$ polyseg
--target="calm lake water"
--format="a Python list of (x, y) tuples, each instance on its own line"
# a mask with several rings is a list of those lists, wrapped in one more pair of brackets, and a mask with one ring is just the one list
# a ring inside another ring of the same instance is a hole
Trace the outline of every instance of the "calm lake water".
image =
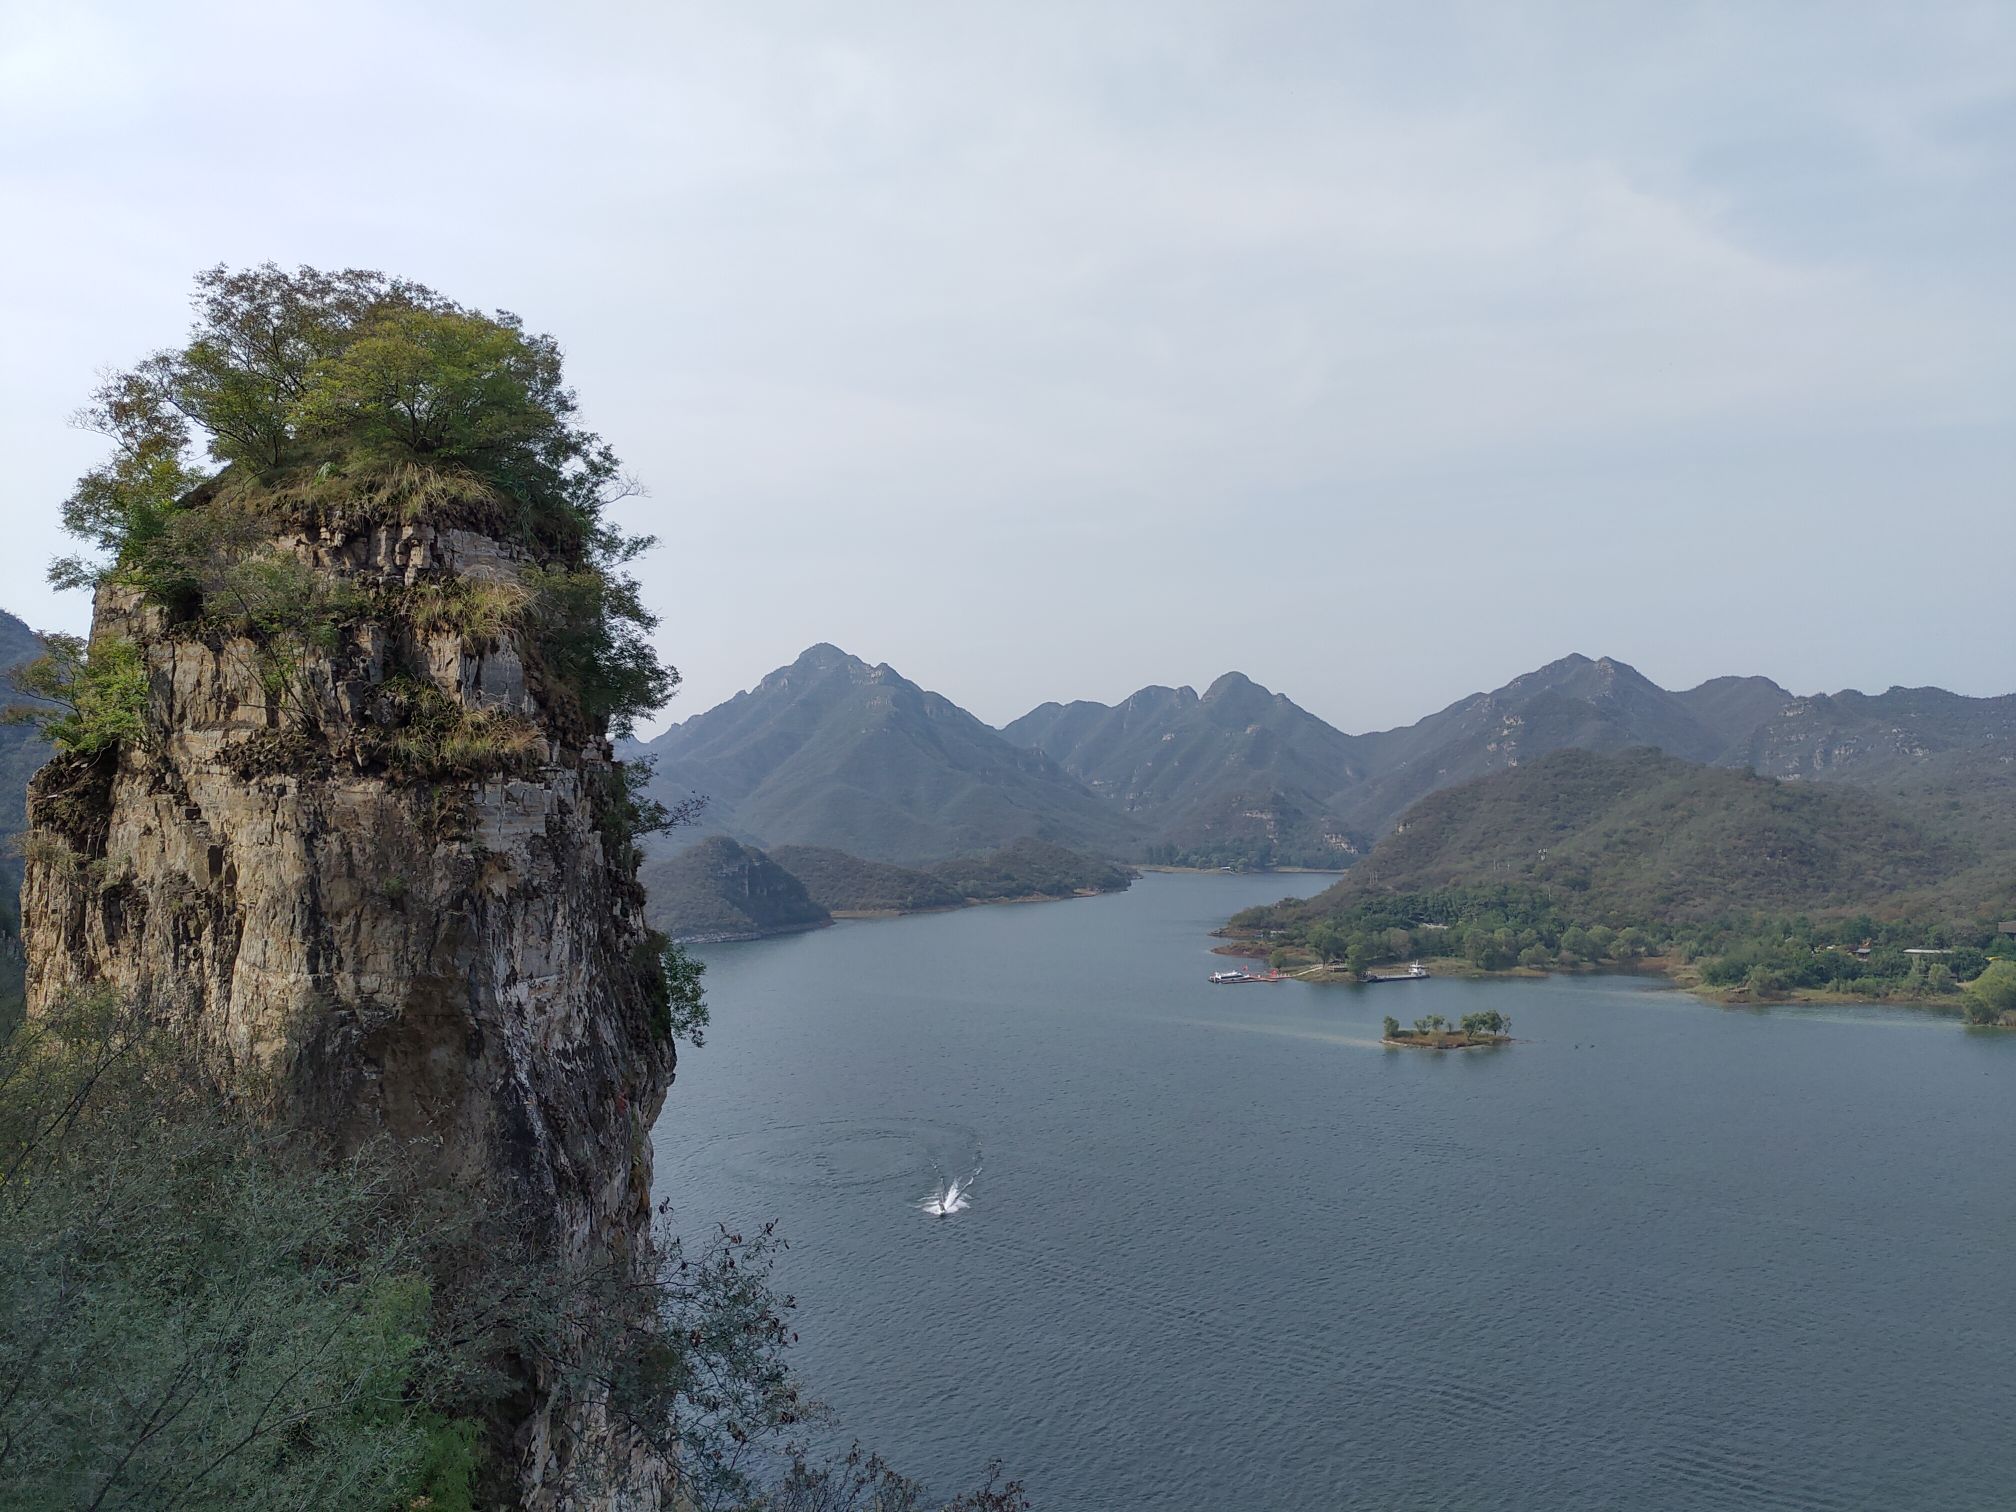
[[(1732, 1012), (1635, 978), (1336, 987), (1211, 988), (1208, 932), (1238, 908), (1328, 880), (1149, 875), (1122, 896), (867, 923), (705, 952), (714, 1020), (705, 1049), (687, 1054), (657, 1135), (657, 1181), (689, 1227), (777, 1218), (791, 1242), (779, 1279), (800, 1301), (800, 1370), (850, 1433), (949, 1491), (998, 1454), (1048, 1512), (1140, 1509), (2007, 1508), (2016, 1504), (2016, 1309), (2008, 1285), (2016, 1254), (2016, 1036), (1965, 1032), (1951, 1020), (1885, 1010)], [(1380, 1017), (1506, 1009), (1521, 1044), (1441, 1056), (1378, 1046)], [(970, 1210), (942, 1220), (920, 1213), (935, 1166), (951, 1174), (981, 1167)]]

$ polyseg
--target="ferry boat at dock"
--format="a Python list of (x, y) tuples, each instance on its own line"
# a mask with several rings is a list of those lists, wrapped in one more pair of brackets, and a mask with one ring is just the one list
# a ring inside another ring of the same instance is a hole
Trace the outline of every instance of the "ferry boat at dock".
[(1214, 985), (1265, 984), (1290, 980), (1277, 969), (1272, 969), (1267, 975), (1256, 975), (1240, 970), (1213, 972), (1207, 980)]
[(1430, 973), (1417, 961), (1410, 964), (1406, 971), (1387, 974), (1375, 973), (1367, 973), (1365, 980), (1367, 984), (1415, 981), (1429, 979)]

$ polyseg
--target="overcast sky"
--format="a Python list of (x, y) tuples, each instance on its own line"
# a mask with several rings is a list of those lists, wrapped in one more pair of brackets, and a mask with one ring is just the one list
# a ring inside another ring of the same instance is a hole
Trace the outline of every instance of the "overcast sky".
[(665, 538), (642, 572), (685, 686), (670, 716), (697, 714), (820, 639), (894, 667), (998, 723), (1047, 698), (1102, 698), (1240, 669), (1351, 731), (1400, 723), (1571, 650), (1621, 657), (1668, 686), (1759, 671), (1801, 690), (1935, 683), (1978, 695), (2016, 689), (2016, 5), (1960, 4), (1127, 3), (569, 4), (0, 4), (1, 441), (7, 464), (0, 602), (41, 627), (81, 628), (89, 606), (43, 585), (59, 501), (101, 444), (65, 424), (100, 370), (182, 336), (191, 273), (214, 262), (378, 266), (558, 334), (588, 415), (650, 488), (624, 518)]

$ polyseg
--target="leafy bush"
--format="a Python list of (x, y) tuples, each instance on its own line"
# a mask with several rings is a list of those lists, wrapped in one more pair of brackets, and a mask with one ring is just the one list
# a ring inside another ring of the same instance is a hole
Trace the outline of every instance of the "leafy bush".
[(1964, 1016), (1969, 1024), (1986, 1025), (2016, 1023), (2016, 961), (1996, 960), (1964, 989)]
[(25, 1025), (0, 1050), (0, 1140), (7, 1156), (0, 1192), (0, 1260), (10, 1281), (0, 1292), (0, 1475), (27, 1504), (135, 1506), (190, 1504), (259, 1508), (391, 1505), (419, 1466), (425, 1438), (410, 1392), (432, 1367), (425, 1338), (430, 1296), (421, 1265), (422, 1233), (389, 1208), (390, 1167), (371, 1156), (324, 1166), (305, 1145), (211, 1090), (188, 1058), (175, 1053), (134, 1016), (99, 998)]
[(653, 1031), (662, 1039), (685, 1039), (696, 1047), (703, 1044), (708, 1015), (702, 982), (705, 966), (658, 930), (648, 931), (635, 964), (645, 981)]
[[(432, 1509), (439, 1512), (502, 1504), (510, 1429), (523, 1409), (521, 1362), (535, 1359), (563, 1396), (592, 1396), (613, 1425), (663, 1454), (679, 1476), (673, 1499), (697, 1512), (919, 1512), (938, 1503), (871, 1455), (815, 1466), (790, 1444), (809, 1410), (787, 1362), (792, 1304), (769, 1281), (782, 1242), (770, 1228), (685, 1244), (662, 1217), (650, 1263), (614, 1255), (554, 1261), (509, 1213), (483, 1221), (464, 1194), (433, 1191), (384, 1144), (339, 1158), (307, 1132), (261, 1115), (273, 1102), (254, 1084), (229, 1097), (212, 1084), (185, 1044), (108, 997), (71, 1001), (0, 1042), (0, 1429), (0, 1502), (20, 1506)], [(992, 1473), (981, 1490), (948, 1504), (948, 1512), (1022, 1512), (1027, 1500)], [(583, 1459), (568, 1490), (579, 1505), (608, 1505), (611, 1465)]]
[[(242, 600), (262, 597), (284, 567), (276, 557), (234, 584), (233, 574), (273, 536), (273, 527), (319, 510), (454, 513), (527, 549), (534, 560), (537, 644), (552, 674), (552, 696), (574, 698), (591, 729), (626, 733), (634, 717), (663, 703), (678, 680), (647, 641), (655, 622), (626, 568), (652, 541), (622, 533), (605, 519), (606, 506), (631, 490), (610, 447), (577, 423), (557, 344), (504, 311), (484, 316), (411, 282), (365, 271), (287, 273), (270, 265), (236, 273), (220, 267), (198, 276), (197, 323), (185, 347), (157, 353), (100, 386), (83, 418), (113, 442), (113, 456), (82, 478), (64, 507), (64, 524), (92, 550), (58, 563), (51, 575), (66, 586), (119, 581), (181, 616), (234, 611), (258, 634), (257, 613)], [(199, 437), (225, 471), (207, 480), (188, 455)]]
[(650, 796), (648, 789), (655, 767), (655, 757), (640, 757), (613, 765), (598, 803), (598, 827), (607, 853), (618, 867), (627, 872), (641, 861), (641, 841), (650, 835), (661, 834), (693, 821), (705, 806), (705, 798), (694, 796), (670, 806)]
[(57, 749), (88, 757), (128, 744), (141, 747), (147, 743), (147, 677), (144, 658), (134, 641), (104, 634), (87, 643), (80, 637), (54, 633), (41, 637), (46, 650), (41, 657), (9, 671), (12, 688), (30, 701), (6, 709), (8, 721), (33, 723)]

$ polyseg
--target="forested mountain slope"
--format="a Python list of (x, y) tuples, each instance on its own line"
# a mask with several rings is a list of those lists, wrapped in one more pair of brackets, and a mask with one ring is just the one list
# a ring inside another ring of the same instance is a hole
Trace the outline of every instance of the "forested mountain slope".
[(1942, 881), (1967, 862), (1964, 851), (1906, 812), (1853, 788), (1782, 782), (1740, 771), (1710, 767), (1644, 749), (1615, 753), (1569, 750), (1436, 793), (1419, 802), (1365, 862), (1307, 906), (1312, 915), (1379, 893), (1409, 893), (1447, 887), (1534, 885), (1574, 894), (1582, 911), (1619, 920), (1690, 920), (1721, 913), (1863, 905)]
[(803, 882), (762, 852), (719, 835), (675, 853), (650, 857), (639, 872), (648, 894), (647, 916), (653, 926), (680, 943), (746, 939), (813, 928), (830, 923), (830, 915), (809, 896)]

